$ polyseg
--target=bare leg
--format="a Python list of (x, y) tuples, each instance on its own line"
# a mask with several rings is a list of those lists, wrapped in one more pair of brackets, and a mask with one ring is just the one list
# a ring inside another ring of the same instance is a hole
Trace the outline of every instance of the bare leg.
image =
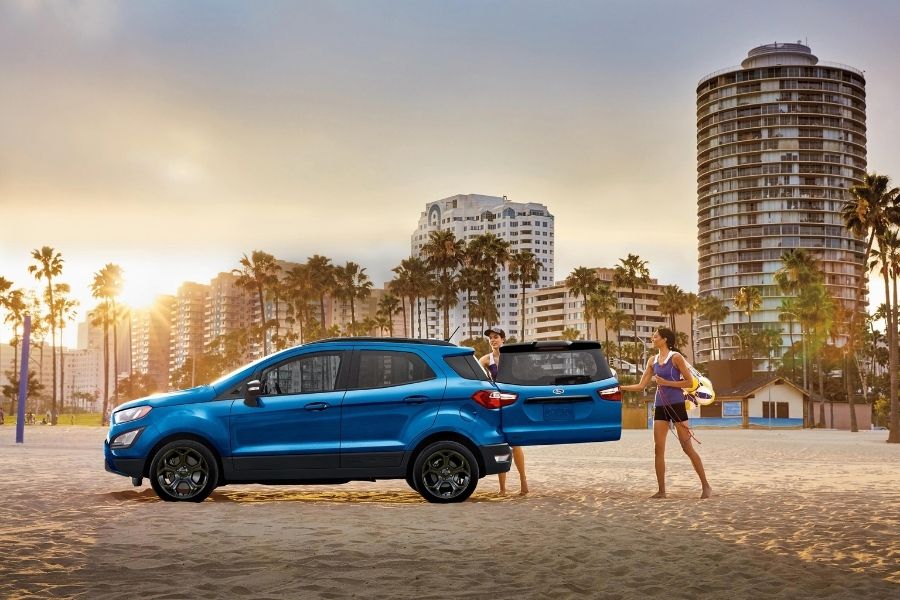
[(529, 492), (525, 470), (525, 460), (524, 451), (519, 447), (513, 447), (512, 450), (514, 463), (519, 474), (520, 482), (520, 495), (525, 495)]
[(660, 420), (655, 420), (653, 429), (655, 460), (655, 468), (658, 486), (658, 492), (650, 498), (666, 498), (665, 475), (665, 446), (669, 428), (668, 421)]
[(684, 452), (689, 457), (702, 485), (701, 499), (703, 499), (711, 497), (711, 487), (706, 479), (705, 470), (699, 455), (693, 447), (691, 440), (691, 434), (687, 424), (683, 422), (678, 422), (676, 426), (678, 437)]
[(500, 495), (506, 495), (506, 480), (507, 472), (502, 472), (498, 473), (499, 487), (499, 491)]

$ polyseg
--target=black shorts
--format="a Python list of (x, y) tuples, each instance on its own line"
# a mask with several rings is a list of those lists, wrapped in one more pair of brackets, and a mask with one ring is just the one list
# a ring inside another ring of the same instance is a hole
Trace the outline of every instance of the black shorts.
[(677, 403), (679, 404), (656, 406), (654, 412), (654, 420), (659, 421), (682, 422), (688, 420), (688, 417), (685, 403)]

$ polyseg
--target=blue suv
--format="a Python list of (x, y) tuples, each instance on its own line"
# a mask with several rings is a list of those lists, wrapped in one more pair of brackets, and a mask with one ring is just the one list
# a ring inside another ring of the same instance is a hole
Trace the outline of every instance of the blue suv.
[(260, 359), (207, 385), (127, 402), (115, 408), (105, 446), (105, 469), (130, 478), (137, 487), (146, 476), (162, 500), (201, 502), (219, 485), (246, 483), (281, 484), (337, 484), (354, 480), (403, 479), (429, 502), (458, 502), (470, 497), (481, 477), (510, 470), (511, 445), (518, 446), (619, 440), (621, 433), (621, 392), (597, 342), (534, 342), (502, 346), (497, 383), (491, 382), (474, 357), (472, 349), (437, 341), (388, 338), (341, 338), (305, 344)]

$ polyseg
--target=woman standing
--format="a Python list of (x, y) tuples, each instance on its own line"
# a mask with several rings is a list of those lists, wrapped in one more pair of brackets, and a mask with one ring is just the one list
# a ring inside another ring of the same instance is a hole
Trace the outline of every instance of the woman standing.
[[(480, 358), (479, 362), (494, 382), (497, 376), (500, 357), (500, 348), (505, 342), (505, 331), (497, 326), (484, 331), (484, 335), (488, 338), (491, 349), (490, 353)], [(513, 460), (520, 477), (520, 495), (525, 495), (529, 492), (525, 470), (525, 459), (523, 450), (519, 447), (512, 447)], [(500, 491), (501, 496), (506, 494), (506, 479), (507, 473), (503, 472), (498, 474)]]
[(688, 418), (682, 389), (691, 387), (693, 379), (685, 360), (675, 349), (676, 337), (673, 331), (667, 328), (660, 328), (651, 336), (651, 341), (658, 351), (657, 355), (649, 360), (639, 383), (619, 386), (622, 391), (636, 392), (643, 391), (654, 376), (657, 386), (654, 415), (654, 426), (655, 468), (659, 491), (650, 498), (666, 498), (665, 477), (665, 446), (670, 424), (674, 424), (681, 447), (690, 460), (700, 480), (702, 488), (701, 498), (711, 498), (711, 491), (700, 456), (693, 447), (691, 441), (692, 434), (686, 422)]

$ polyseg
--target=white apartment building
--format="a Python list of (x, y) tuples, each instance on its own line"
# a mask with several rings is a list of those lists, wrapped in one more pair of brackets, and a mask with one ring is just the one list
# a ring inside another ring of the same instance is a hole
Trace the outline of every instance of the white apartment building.
[[(428, 203), (420, 216), (417, 228), (411, 237), (412, 256), (421, 256), (422, 247), (426, 244), (432, 231), (451, 229), (457, 237), (467, 242), (478, 235), (492, 233), (509, 242), (511, 251), (530, 250), (543, 265), (536, 288), (552, 285), (554, 280), (554, 218), (545, 204), (513, 202), (505, 197), (470, 194), (460, 194), (448, 198)], [(507, 268), (500, 271), (500, 288), (495, 298), (500, 318), (499, 326), (510, 336), (519, 331), (522, 317), (518, 297), (519, 284), (510, 283)], [(468, 314), (465, 295), (461, 292), (459, 305), (450, 310), (450, 333), (460, 326), (451, 341), (457, 342), (469, 336)], [(429, 302), (428, 330), (433, 338), (443, 335), (443, 313), (433, 302)]]
[[(64, 396), (65, 406), (61, 406), (61, 412), (70, 412), (73, 405), (92, 412), (99, 412), (102, 407), (103, 383), (103, 354), (102, 349), (89, 348), (81, 349), (65, 350)], [(96, 399), (92, 402), (87, 402), (75, 397), (79, 393), (91, 394)]]
[(152, 376), (159, 390), (166, 390), (168, 386), (170, 338), (171, 334), (172, 314), (176, 299), (170, 295), (158, 296), (151, 308), (143, 309), (132, 309), (131, 314), (131, 330), (132, 336), (131, 353), (134, 373)]

